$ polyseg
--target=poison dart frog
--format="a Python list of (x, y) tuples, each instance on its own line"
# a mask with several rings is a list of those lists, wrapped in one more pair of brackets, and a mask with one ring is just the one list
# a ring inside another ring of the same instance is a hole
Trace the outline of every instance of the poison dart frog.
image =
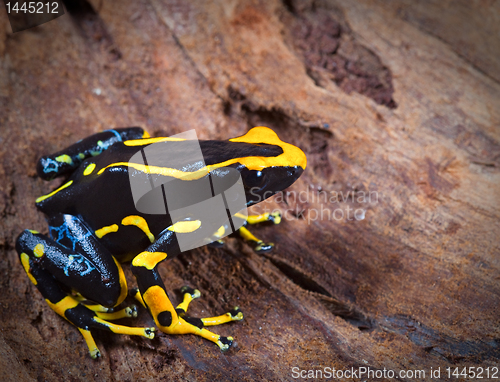
[[(137, 316), (137, 309), (134, 305), (118, 310), (128, 293), (127, 284), (121, 264), (128, 261), (139, 286), (131, 293), (150, 313), (158, 329), (168, 334), (195, 334), (214, 342), (224, 351), (230, 348), (234, 338), (220, 336), (204, 328), (243, 319), (243, 314), (238, 307), (220, 316), (200, 319), (186, 315), (189, 303), (200, 295), (199, 290), (189, 287), (182, 287), (183, 301), (175, 307), (170, 300), (158, 270), (159, 263), (176, 256), (181, 252), (177, 235), (192, 235), (206, 230), (203, 234), (217, 236), (213, 227), (224, 230), (222, 219), (218, 225), (206, 224), (195, 217), (181, 221), (173, 221), (170, 214), (146, 214), (138, 212), (132, 196), (129, 175), (132, 167), (138, 173), (152, 169), (128, 163), (139, 150), (157, 142), (169, 142), (168, 138), (152, 138), (140, 127), (108, 130), (88, 137), (57, 153), (39, 159), (36, 172), (44, 181), (63, 175), (67, 179), (58, 189), (36, 199), (36, 207), (46, 215), (49, 226), (49, 236), (33, 230), (25, 230), (17, 239), (16, 248), (23, 266), (29, 278), (55, 312), (78, 328), (87, 344), (92, 358), (101, 356), (91, 333), (91, 329), (107, 330), (118, 334), (137, 335), (152, 339), (156, 329), (124, 326), (110, 322), (116, 319)], [(222, 178), (227, 173), (216, 169), (233, 168), (241, 175), (247, 206), (252, 205), (293, 184), (306, 168), (306, 156), (299, 148), (284, 142), (268, 127), (255, 127), (242, 136), (225, 141), (199, 140), (206, 170)], [(247, 222), (237, 231), (258, 252), (270, 250), (273, 246), (256, 238), (246, 227), (246, 223), (253, 224), (268, 221), (278, 224), (281, 218), (278, 213), (247, 216)], [(199, 162), (182, 168), (156, 167), (158, 177), (181, 182), (189, 182), (190, 187), (197, 187), (196, 171), (200, 171)]]

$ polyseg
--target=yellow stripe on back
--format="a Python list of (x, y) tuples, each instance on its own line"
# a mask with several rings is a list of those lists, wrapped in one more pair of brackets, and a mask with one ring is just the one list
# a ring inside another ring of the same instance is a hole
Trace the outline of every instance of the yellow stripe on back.
[[(276, 145), (282, 148), (283, 153), (275, 157), (251, 156), (235, 158), (216, 164), (206, 166), (196, 171), (190, 172), (186, 172), (173, 168), (154, 166), (147, 166), (142, 164), (127, 162), (121, 162), (113, 163), (101, 169), (98, 174), (103, 173), (107, 168), (117, 166), (126, 166), (134, 168), (145, 173), (154, 174), (171, 177), (188, 181), (200, 179), (209, 172), (215, 169), (228, 166), (237, 163), (242, 164), (250, 170), (255, 170), (259, 171), (269, 167), (293, 167), (297, 166), (305, 169), (307, 164), (307, 159), (303, 151), (295, 146), (284, 142), (280, 140), (276, 133), (266, 127), (255, 127), (246, 134), (240, 137), (228, 140), (234, 142), (244, 142), (254, 144), (262, 143), (267, 144)], [(152, 138), (167, 140), (171, 138)], [(136, 140), (140, 142), (145, 140)], [(126, 141), (126, 143), (135, 141)]]
[(162, 175), (184, 180), (194, 180), (199, 179), (208, 174), (208, 172), (211, 170), (207, 168), (210, 167), (216, 168), (222, 166), (208, 166), (193, 172), (184, 172), (180, 170), (171, 168), (154, 166), (147, 166), (142, 164), (127, 162), (118, 162), (109, 165), (99, 170), (98, 175), (102, 174), (106, 169), (110, 167), (121, 166), (125, 166), (134, 168), (145, 173)]
[(85, 169), (83, 173), (83, 175), (88, 176), (86, 175), (90, 175), (93, 171), (95, 169), (96, 165), (95, 163), (92, 163), (88, 165)]
[(134, 225), (141, 229), (148, 237), (151, 243), (155, 242), (155, 238), (153, 234), (152, 234), (146, 221), (143, 217), (135, 215), (131, 215), (126, 217), (122, 220), (122, 224), (125, 225)]
[(120, 295), (114, 306), (117, 306), (122, 303), (125, 299), (128, 293), (127, 283), (126, 280), (122, 267), (113, 255), (113, 259), (118, 269), (119, 275), (120, 291), (121, 289)]
[(182, 138), (166, 137), (159, 137), (157, 138), (146, 138), (133, 140), (129, 140), (122, 142), (127, 146), (142, 146), (147, 145), (153, 143), (163, 142), (176, 141), (183, 141), (187, 140)]
[(46, 195), (38, 197), (36, 200), (36, 203), (38, 203), (54, 195), (58, 192), (70, 186), (73, 182), (73, 180), (70, 180), (70, 181), (66, 183), (57, 189), (50, 193)]

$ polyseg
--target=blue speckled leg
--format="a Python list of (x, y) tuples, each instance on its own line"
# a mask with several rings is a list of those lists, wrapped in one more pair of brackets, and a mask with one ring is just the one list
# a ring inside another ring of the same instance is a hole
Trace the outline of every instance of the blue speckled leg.
[(20, 236), (17, 242), (16, 247), (20, 257), (21, 262), (29, 278), (42, 294), (48, 304), (54, 311), (77, 327), (87, 343), (91, 357), (96, 358), (100, 357), (100, 352), (96, 345), (91, 333), (91, 329), (97, 329), (109, 331), (119, 334), (137, 335), (145, 337), (150, 339), (154, 338), (155, 328), (136, 328), (119, 325), (109, 322), (106, 320), (120, 318), (110, 314), (95, 312), (79, 302), (77, 298), (66, 292), (64, 287), (50, 273), (42, 267), (40, 259), (46, 256), (46, 252), (42, 250), (41, 243), (47, 243), (47, 238), (41, 240), (38, 233), (31, 231), (25, 231)]
[(87, 158), (99, 155), (117, 142), (148, 137), (150, 136), (141, 127), (131, 127), (127, 128), (120, 128), (108, 130), (90, 136), (58, 152), (51, 155), (41, 157), (37, 165), (37, 172), (39, 177), (45, 180), (49, 180), (62, 175), (70, 173), (79, 166), (81, 162)]
[(126, 283), (121, 267), (115, 260), (108, 250), (102, 246), (92, 234), (88, 227), (77, 218), (70, 215), (57, 215), (49, 220), (51, 238), (37, 232), (26, 230), (19, 236), (17, 244), (19, 253), (26, 253), (32, 261), (48, 272), (57, 280), (71, 289), (78, 292), (87, 299), (107, 307), (115, 306), (123, 301), (127, 293)]
[(109, 252), (102, 247), (84, 224), (78, 219), (70, 215), (60, 215), (50, 220), (52, 238), (31, 230), (25, 230), (17, 239), (16, 248), (23, 266), (29, 278), (42, 294), (51, 308), (58, 314), (76, 326), (83, 336), (88, 346), (92, 358), (98, 358), (100, 353), (94, 341), (90, 329), (107, 330), (118, 334), (139, 335), (150, 339), (154, 337), (155, 328), (133, 328), (115, 324), (106, 321), (134, 315), (134, 309), (127, 309), (114, 313), (101, 313), (99, 309), (92, 310), (93, 306), (87, 306), (81, 302), (81, 297), (73, 295), (70, 290), (78, 292), (81, 296), (105, 306), (115, 306), (121, 303), (127, 294), (127, 288), (122, 269)]

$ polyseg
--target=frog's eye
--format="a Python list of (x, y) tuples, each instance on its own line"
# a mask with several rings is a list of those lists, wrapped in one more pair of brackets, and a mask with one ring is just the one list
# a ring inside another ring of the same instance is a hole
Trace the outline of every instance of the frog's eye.
[(264, 185), (265, 179), (265, 178), (264, 174), (260, 171), (251, 171), (245, 176), (244, 181), (244, 183), (246, 187), (251, 188), (260, 188)]

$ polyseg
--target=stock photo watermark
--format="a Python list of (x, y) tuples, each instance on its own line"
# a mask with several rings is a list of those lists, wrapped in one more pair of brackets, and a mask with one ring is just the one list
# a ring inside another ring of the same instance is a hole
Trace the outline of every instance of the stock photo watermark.
[(500, 372), (498, 366), (488, 367), (473, 366), (467, 367), (440, 367), (425, 369), (412, 369), (394, 370), (385, 368), (381, 369), (372, 368), (368, 366), (363, 366), (341, 369), (326, 366), (328, 367), (309, 369), (302, 369), (294, 366), (291, 370), (291, 377), (294, 379), (314, 379), (319, 380), (323, 379), (346, 380), (356, 379), (365, 380), (387, 380), (393, 379), (398, 380), (402, 379), (429, 380), (445, 378), (456, 380), (496, 380), (500, 379)]
[[(371, 206), (377, 204), (379, 200), (379, 193), (376, 191), (358, 191), (350, 190), (346, 192), (340, 191), (319, 191), (308, 189), (299, 191), (281, 191), (275, 194), (274, 201), (279, 204), (293, 207), (278, 211), (282, 213), (282, 218), (288, 220), (304, 219), (309, 224), (316, 221), (360, 221), (365, 219), (367, 210)], [(264, 213), (268, 213), (277, 212), (265, 206), (262, 209)], [(302, 208), (301, 205), (309, 204), (315, 207)], [(266, 195), (263, 199), (267, 199)]]

